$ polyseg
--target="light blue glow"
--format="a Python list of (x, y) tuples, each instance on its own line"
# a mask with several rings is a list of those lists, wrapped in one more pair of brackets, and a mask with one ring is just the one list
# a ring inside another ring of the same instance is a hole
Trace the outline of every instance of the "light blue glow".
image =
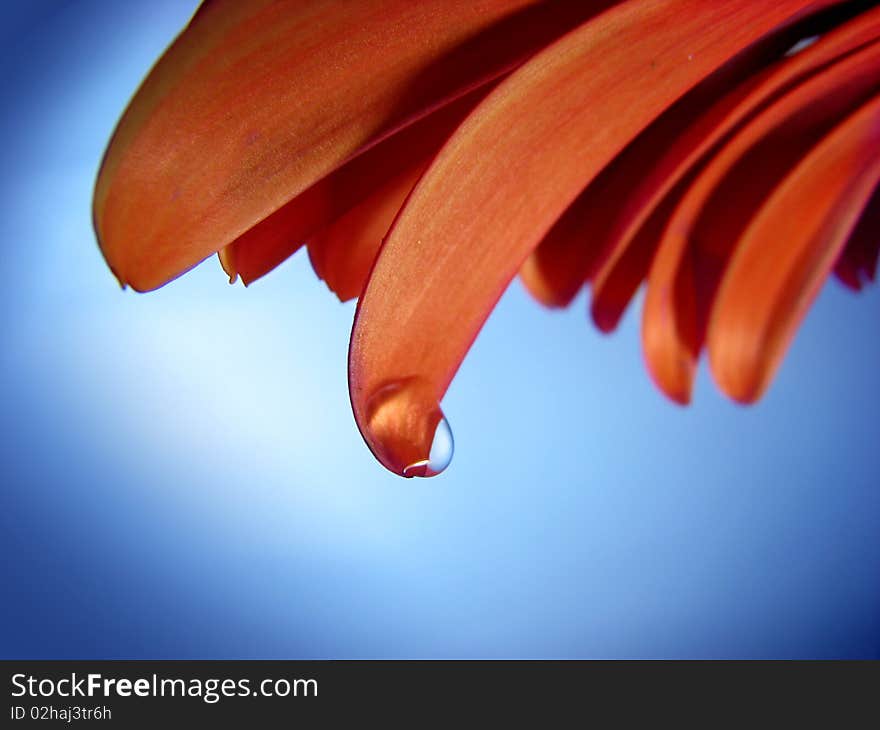
[(87, 2), (6, 4), (1, 89), (7, 111), (0, 122), (8, 150), (1, 181), (4, 204), (0, 442), (3, 466), (0, 654), (6, 658), (588, 657), (880, 657), (880, 510), (878, 389), (880, 290), (854, 296), (833, 283), (825, 288), (765, 401), (748, 410), (723, 399), (703, 370), (693, 406), (684, 410), (666, 401), (649, 382), (640, 353), (638, 311), (630, 311), (618, 333), (602, 337), (587, 322), (583, 297), (564, 313), (543, 311), (515, 283), (487, 324), (442, 405), (456, 436), (456, 459), (445, 473), (431, 480), (403, 480), (376, 464), (353, 424), (346, 387), (346, 351), (354, 306), (337, 304), (300, 256), (248, 289), (228, 286), (215, 260), (149, 296), (120, 291), (98, 253), (90, 225), (91, 190), (100, 156), (121, 111), (143, 75), (193, 10), (192, 1)]

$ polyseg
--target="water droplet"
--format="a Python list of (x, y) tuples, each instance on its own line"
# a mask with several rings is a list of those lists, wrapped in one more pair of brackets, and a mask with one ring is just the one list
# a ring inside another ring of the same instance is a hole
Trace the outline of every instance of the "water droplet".
[(445, 417), (441, 417), (435, 429), (428, 458), (411, 464), (404, 469), (403, 476), (408, 477), (430, 477), (438, 475), (446, 469), (451, 462), (454, 452), (454, 441), (451, 429)]
[(405, 477), (424, 477), (437, 475), (449, 465), (453, 452), (453, 439), (451, 431), (438, 404), (438, 393), (427, 380), (417, 377), (411, 377), (389, 382), (377, 389), (367, 403), (366, 420), (362, 433), (373, 453), (386, 468)]

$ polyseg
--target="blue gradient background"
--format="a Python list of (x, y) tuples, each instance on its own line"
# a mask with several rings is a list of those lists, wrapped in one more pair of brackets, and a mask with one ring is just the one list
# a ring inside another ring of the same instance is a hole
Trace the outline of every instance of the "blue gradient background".
[(192, 12), (194, 1), (3, 3), (2, 8), (2, 240), (2, 403), (2, 583), (0, 653), (5, 658), (583, 657), (880, 657), (880, 508), (878, 395), (880, 289), (855, 296), (832, 281), (805, 323), (772, 390), (760, 405), (746, 410), (723, 399), (703, 369), (692, 408), (680, 409), (660, 397), (643, 370), (635, 309), (615, 336), (603, 338), (587, 324), (584, 297), (565, 313), (542, 311), (514, 284), (486, 326), (444, 402), (458, 446), (449, 472), (434, 480), (401, 480), (375, 464), (352, 423), (344, 367), (353, 306), (337, 304), (300, 256), (249, 289), (228, 286), (214, 260), (152, 295), (121, 293), (100, 258), (90, 226), (90, 196), (97, 165), (118, 116), (146, 70)]

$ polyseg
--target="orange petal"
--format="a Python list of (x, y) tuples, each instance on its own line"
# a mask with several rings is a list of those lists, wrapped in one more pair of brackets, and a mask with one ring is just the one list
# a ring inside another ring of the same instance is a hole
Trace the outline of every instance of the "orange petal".
[(694, 118), (734, 85), (782, 54), (799, 34), (794, 28), (788, 27), (752, 47), (706, 79), (677, 102), (643, 132), (597, 176), (560, 217), (526, 261), (520, 274), (526, 288), (537, 300), (549, 306), (567, 306), (607, 256), (608, 240), (615, 227), (616, 220), (635, 207), (631, 198), (635, 182), (643, 179), (662, 155), (680, 136)]
[[(569, 3), (543, 3), (511, 15), (437, 63), (431, 78), (420, 79), (422, 84), (430, 84), (434, 75), (446, 72), (471, 79), (468, 86), (477, 88), (451, 104), (452, 108), (435, 111), (402, 132), (394, 129), (355, 152), (353, 158), (326, 178), (322, 179), (234, 241), (221, 251), (221, 263), (233, 282), (239, 274), (246, 285), (269, 272), (297, 251), (308, 239), (361, 201), (376, 188), (393, 184), (391, 180), (413, 167), (414, 161), (433, 156), (441, 144), (476, 101), (487, 93), (494, 80), (572, 26), (599, 11), (609, 0), (589, 4)], [(313, 246), (309, 252), (315, 271), (323, 278), (320, 259), (322, 251)], [(435, 101), (435, 108), (451, 102), (451, 96)], [(448, 78), (439, 87), (449, 86)]]
[(656, 206), (645, 210), (651, 214), (637, 226), (625, 232), (625, 238), (617, 239), (627, 245), (617, 253), (613, 266), (601, 266), (594, 277), (590, 310), (594, 324), (604, 333), (610, 333), (615, 329), (638, 288), (645, 279), (664, 229), (693, 176), (685, 175)]
[(681, 201), (666, 228), (650, 270), (642, 331), (647, 367), (658, 386), (671, 398), (682, 403), (689, 401), (694, 371), (705, 333), (706, 323), (718, 282), (734, 245), (763, 201), (794, 165), (837, 121), (866, 99), (878, 82), (879, 43), (870, 44), (793, 88), (742, 127), (702, 170)]
[[(319, 180), (273, 214), (260, 222), (221, 251), (221, 263), (232, 281), (239, 275), (246, 285), (265, 275), (298, 250), (303, 244), (383, 186), (392, 185), (394, 180), (410, 171), (415, 161), (421, 164), (432, 157), (461, 121), (488, 92), (489, 86), (471, 92), (417, 121), (359, 154), (335, 171)], [(310, 255), (317, 274), (325, 279), (320, 258), (322, 252), (312, 247)]]
[(583, 25), (544, 50), (505, 80), (462, 124), (417, 184), (385, 240), (359, 305), (352, 336), (349, 365), (350, 390), (356, 421), (370, 449), (387, 468), (399, 474), (428, 455), (438, 425), (439, 401), (482, 324), (526, 257), (577, 195), (614, 156), (672, 102), (736, 54), (778, 26), (828, 3), (787, 0), (771, 3), (738, 2), (710, 3), (698, 0), (627, 1)]
[[(570, 304), (598, 264), (602, 251), (600, 242), (605, 234), (604, 230), (608, 222), (607, 211), (602, 215), (595, 215), (590, 206), (578, 204), (583, 198), (579, 198), (567, 208), (544, 236), (540, 243), (525, 261), (519, 272), (520, 277), (527, 291), (539, 302), (549, 307), (565, 307)], [(589, 187), (591, 195), (601, 196), (604, 189), (610, 185), (610, 179), (605, 175), (600, 175)]]
[(864, 281), (874, 281), (880, 256), (880, 206), (880, 186), (878, 186), (864, 213), (835, 266), (835, 274), (846, 285), (856, 291), (861, 290)]
[[(564, 306), (570, 302), (584, 282), (594, 277), (594, 301), (600, 296), (598, 311), (594, 308), (596, 323), (604, 330), (612, 329), (647, 271), (653, 249), (632, 248), (638, 236), (640, 245), (649, 242), (651, 237), (638, 234), (665, 193), (680, 180), (694, 159), (748, 113), (797, 77), (843, 53), (872, 38), (870, 22), (876, 35), (877, 12), (831, 42), (823, 40), (821, 50), (811, 49), (809, 62), (802, 54), (786, 64), (770, 83), (765, 83), (749, 95), (755, 83), (751, 78), (755, 71), (783, 55), (797, 39), (827, 31), (850, 16), (853, 10), (836, 8), (792, 27), (786, 27), (740, 55), (689, 93), (646, 130), (578, 197), (526, 262), (521, 273), (526, 287), (539, 301), (552, 306)], [(698, 124), (693, 122), (702, 112), (746, 78), (750, 80), (736, 94), (728, 95), (726, 101)], [(613, 267), (625, 254), (626, 259), (609, 293), (602, 292)], [(736, 107), (743, 96), (754, 105), (749, 109)]]
[(423, 0), (362, 0), (348, 3), (323, 0), (214, 0), (205, 4), (151, 72), (120, 121), (102, 165), (95, 192), (94, 221), (102, 251), (118, 278), (140, 290), (156, 288), (245, 233), (369, 144), (374, 143), (432, 107), (512, 68), (552, 30), (557, 35), (571, 16), (585, 15), (583, 8), (547, 8), (533, 0)]
[[(675, 120), (687, 121), (687, 116), (670, 109), (671, 123), (647, 131), (615, 165), (617, 185), (609, 190), (610, 196), (589, 199), (593, 210), (607, 209), (613, 199), (626, 201), (610, 219), (605, 240), (596, 243), (603, 251), (593, 279), (592, 314), (595, 324), (605, 332), (614, 329), (638, 287), (647, 275), (659, 238), (657, 231), (668, 219), (671, 208), (686, 186), (694, 168), (739, 126), (787, 89), (863, 45), (880, 38), (880, 12), (880, 7), (860, 15), (823, 35), (818, 41), (799, 53), (773, 66), (763, 74), (747, 81), (727, 95), (679, 134)], [(805, 29), (805, 33), (822, 32), (838, 18), (831, 14), (830, 18), (819, 18), (818, 26)], [(623, 185), (634, 179), (637, 185), (626, 190)]]
[(712, 372), (721, 389), (737, 401), (752, 402), (761, 395), (776, 371), (799, 324), (826, 279), (880, 178), (880, 95), (842, 122), (796, 166), (761, 208), (738, 243), (720, 285), (707, 337)]
[(427, 166), (427, 162), (421, 162), (400, 174), (375, 191), (362, 202), (333, 224), (317, 235), (308, 244), (310, 257), (316, 270), (327, 285), (343, 302), (360, 296), (382, 241), (404, 201)]

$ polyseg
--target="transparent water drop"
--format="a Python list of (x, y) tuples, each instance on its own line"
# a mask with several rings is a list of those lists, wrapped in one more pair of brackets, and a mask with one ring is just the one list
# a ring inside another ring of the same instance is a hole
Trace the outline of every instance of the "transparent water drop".
[(454, 449), (452, 433), (438, 402), (438, 392), (431, 382), (417, 376), (391, 380), (376, 388), (366, 402), (360, 431), (374, 455), (387, 468), (394, 473), (406, 477), (428, 477), (437, 475), (446, 469), (451, 461)]
[(409, 465), (403, 470), (403, 477), (430, 477), (438, 475), (446, 469), (451, 462), (454, 452), (454, 441), (451, 429), (445, 417), (441, 417), (435, 429), (429, 453), (428, 458)]

